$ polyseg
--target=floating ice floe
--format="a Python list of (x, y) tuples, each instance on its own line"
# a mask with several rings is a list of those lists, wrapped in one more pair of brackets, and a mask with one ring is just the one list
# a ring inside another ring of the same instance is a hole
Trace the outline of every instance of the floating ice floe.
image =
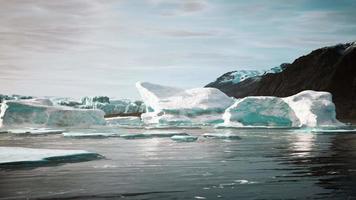
[(166, 137), (179, 136), (177, 135), (182, 136), (187, 136), (188, 134), (184, 132), (174, 131), (157, 131), (151, 130), (153, 131), (147, 131), (143, 133), (145, 135), (151, 137)]
[(146, 135), (142, 133), (131, 133), (127, 134), (121, 134), (120, 137), (126, 139), (141, 139), (148, 138), (151, 136), (147, 135)]
[(161, 131), (151, 130), (153, 131), (148, 131), (141, 133), (135, 133), (121, 134), (120, 136), (121, 138), (130, 139), (151, 138), (156, 137), (165, 137), (180, 136), (187, 136), (188, 134), (184, 132), (174, 131)]
[(170, 138), (173, 140), (179, 142), (193, 142), (197, 140), (198, 138), (199, 137), (188, 135), (175, 135)]
[(100, 110), (90, 110), (76, 109), (64, 106), (53, 106), (49, 99), (29, 99), (31, 100), (11, 101), (6, 101), (2, 103), (0, 117), (0, 125), (5, 126), (12, 127), (28, 125), (47, 126), (82, 126), (101, 125), (105, 125), (104, 112)]
[(223, 139), (235, 140), (236, 139), (241, 139), (241, 137), (239, 135), (231, 133), (205, 133), (204, 132), (203, 137), (208, 138)]
[(356, 132), (356, 129), (351, 127), (335, 127), (330, 128), (303, 128), (294, 130), (290, 130), (293, 132), (298, 133), (352, 133)]
[(25, 148), (21, 147), (0, 147), (0, 165), (9, 165), (14, 164), (18, 165), (31, 163), (42, 162), (46, 163), (60, 161), (58, 162), (75, 161), (81, 161), (95, 159), (101, 156), (98, 154), (82, 150), (68, 150), (46, 149)]
[(119, 133), (105, 132), (65, 132), (61, 134), (65, 137), (119, 137), (120, 135)]
[(143, 123), (142, 122), (140, 117), (137, 117), (129, 116), (127, 117), (118, 117), (106, 118), (106, 124), (110, 126), (126, 126), (141, 127)]
[(36, 135), (47, 134), (60, 134), (64, 132), (64, 130), (58, 129), (40, 128), (27, 128), (23, 129), (12, 129), (6, 130), (9, 132), (7, 133), (16, 134), (32, 134)]
[(147, 107), (146, 113), (142, 114), (141, 117), (145, 124), (151, 124), (183, 126), (198, 124), (207, 124), (222, 123), (222, 114), (226, 108), (230, 106), (233, 102), (233, 99), (229, 97), (217, 89), (213, 88), (197, 88), (186, 90), (178, 88), (165, 86), (144, 82), (138, 82), (136, 86), (143, 100)]

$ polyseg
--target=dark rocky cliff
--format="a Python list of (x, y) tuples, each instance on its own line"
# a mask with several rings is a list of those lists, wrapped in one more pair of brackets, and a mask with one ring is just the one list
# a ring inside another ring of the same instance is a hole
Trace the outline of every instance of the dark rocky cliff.
[(286, 65), (284, 70), (279, 73), (271, 73), (256, 77), (252, 77), (238, 83), (229, 85), (221, 84), (218, 80), (207, 85), (206, 87), (214, 87), (219, 89), (228, 95), (238, 98), (249, 96), (276, 96), (283, 97), (292, 95), (304, 90), (329, 91), (333, 96), (333, 100), (336, 105), (337, 117), (341, 119), (356, 119), (356, 43), (348, 43), (334, 46), (321, 48), (313, 51), (309, 54), (296, 59), (293, 63)]

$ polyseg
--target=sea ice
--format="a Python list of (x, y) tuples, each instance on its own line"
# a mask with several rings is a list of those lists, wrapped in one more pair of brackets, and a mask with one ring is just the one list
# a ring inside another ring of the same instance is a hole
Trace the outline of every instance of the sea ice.
[(62, 133), (63, 136), (68, 137), (119, 137), (120, 135), (119, 133), (107, 132), (66, 132)]
[(199, 137), (188, 135), (175, 135), (170, 138), (173, 140), (179, 142), (193, 142), (197, 140), (198, 138)]
[(183, 136), (187, 136), (188, 134), (184, 132), (174, 131), (157, 131), (153, 130), (151, 131), (147, 131), (143, 133), (145, 135), (151, 137), (171, 137), (177, 135)]
[(121, 134), (120, 137), (126, 139), (141, 139), (148, 138), (151, 136), (147, 135), (146, 135), (142, 133), (131, 133), (127, 134)]
[(142, 119), (145, 124), (174, 125), (182, 125), (207, 124), (222, 123), (222, 114), (226, 108), (230, 106), (233, 102), (233, 99), (227, 96), (216, 88), (197, 88), (185, 90), (178, 88), (165, 86), (144, 82), (137, 82), (136, 86), (147, 108), (145, 113), (141, 115)]
[(138, 127), (142, 126), (142, 122), (140, 117), (135, 117), (129, 116), (127, 117), (118, 117), (106, 118), (106, 124), (110, 126), (133, 126)]
[(64, 130), (57, 129), (41, 128), (26, 128), (24, 129), (10, 129), (9, 128), (8, 133), (15, 134), (32, 134), (36, 135), (45, 134), (60, 134), (64, 132)]
[(0, 165), (9, 164), (14, 164), (34, 162), (48, 162), (58, 160), (63, 161), (68, 160), (72, 160), (79, 155), (82, 159), (89, 158), (99, 157), (98, 154), (82, 150), (68, 150), (46, 149), (24, 148), (22, 147), (0, 147)]
[(203, 137), (208, 138), (224, 139), (228, 139), (232, 140), (237, 139), (241, 139), (241, 137), (239, 135), (231, 133), (205, 133), (204, 132)]

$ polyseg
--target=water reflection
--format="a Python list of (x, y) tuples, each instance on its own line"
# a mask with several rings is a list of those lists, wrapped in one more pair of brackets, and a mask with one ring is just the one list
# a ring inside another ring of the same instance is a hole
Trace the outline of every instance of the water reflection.
[(354, 189), (356, 185), (356, 139), (354, 134), (341, 133), (337, 134), (328, 134), (298, 133), (288, 138), (288, 145), (287, 149), (279, 148), (281, 154), (279, 157), (285, 158), (279, 163), (283, 165), (294, 166), (297, 170), (291, 172), (282, 178), (293, 178), (297, 181), (301, 181), (304, 179), (308, 179), (315, 180), (315, 184), (327, 190), (328, 192), (318, 194), (324, 198), (341, 199), (352, 199), (356, 198), (356, 190)]
[(299, 134), (295, 134), (294, 137), (291, 137), (291, 143), (290, 147), (291, 153), (290, 155), (293, 157), (305, 157), (310, 156), (313, 151), (313, 149), (315, 145), (316, 136), (315, 134), (301, 133)]

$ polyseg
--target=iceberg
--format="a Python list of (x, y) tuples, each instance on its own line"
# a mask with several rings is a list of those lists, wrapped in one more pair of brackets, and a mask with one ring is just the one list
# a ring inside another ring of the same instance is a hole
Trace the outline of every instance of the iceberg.
[(146, 82), (137, 82), (136, 86), (146, 106), (146, 112), (140, 116), (145, 124), (169, 125), (180, 126), (201, 124), (201, 125), (218, 123), (222, 123), (222, 115), (226, 108), (230, 106), (234, 102), (233, 99), (227, 96), (219, 90), (214, 88), (196, 88), (187, 90), (179, 88), (159, 85)]
[(22, 147), (0, 147), (0, 165), (12, 165), (27, 164), (40, 162), (41, 163), (59, 162), (76, 161), (84, 161), (99, 158), (100, 156), (99, 154), (86, 151), (82, 150), (69, 150), (47, 149), (24, 148)]
[(239, 99), (231, 106), (227, 108), (223, 116), (224, 122), (223, 126), (232, 127), (244, 127), (248, 126), (259, 127), (266, 127), (270, 126), (275, 127), (296, 127), (300, 125), (299, 120), (293, 110), (283, 99), (276, 97), (256, 97), (252, 96)]
[(170, 138), (173, 140), (179, 142), (192, 142), (197, 141), (198, 137), (189, 135), (175, 135)]
[(0, 120), (0, 126), (10, 126), (8, 127), (17, 126), (32, 125), (43, 126), (82, 126), (101, 125), (105, 125), (104, 112), (100, 110), (88, 110), (69, 108), (71, 107), (53, 105), (51, 101), (47, 99), (32, 99), (28, 100), (21, 100), (17, 101), (13, 100), (3, 102), (1, 107)]
[(317, 91), (307, 90), (299, 93), (290, 97), (282, 98), (294, 111), (300, 122), (300, 126), (309, 127), (334, 126), (344, 126), (344, 124), (340, 122), (336, 119), (335, 105), (332, 101), (332, 95), (328, 92), (323, 92)]
[(224, 122), (221, 126), (232, 127), (249, 127), (247, 126), (256, 127), (321, 127), (326, 126), (337, 127), (345, 125), (336, 119), (335, 106), (332, 101), (332, 97), (330, 93), (307, 90), (286, 98), (272, 97), (266, 97), (262, 96), (256, 97), (246, 97), (238, 100), (231, 106), (227, 108), (223, 116)]

